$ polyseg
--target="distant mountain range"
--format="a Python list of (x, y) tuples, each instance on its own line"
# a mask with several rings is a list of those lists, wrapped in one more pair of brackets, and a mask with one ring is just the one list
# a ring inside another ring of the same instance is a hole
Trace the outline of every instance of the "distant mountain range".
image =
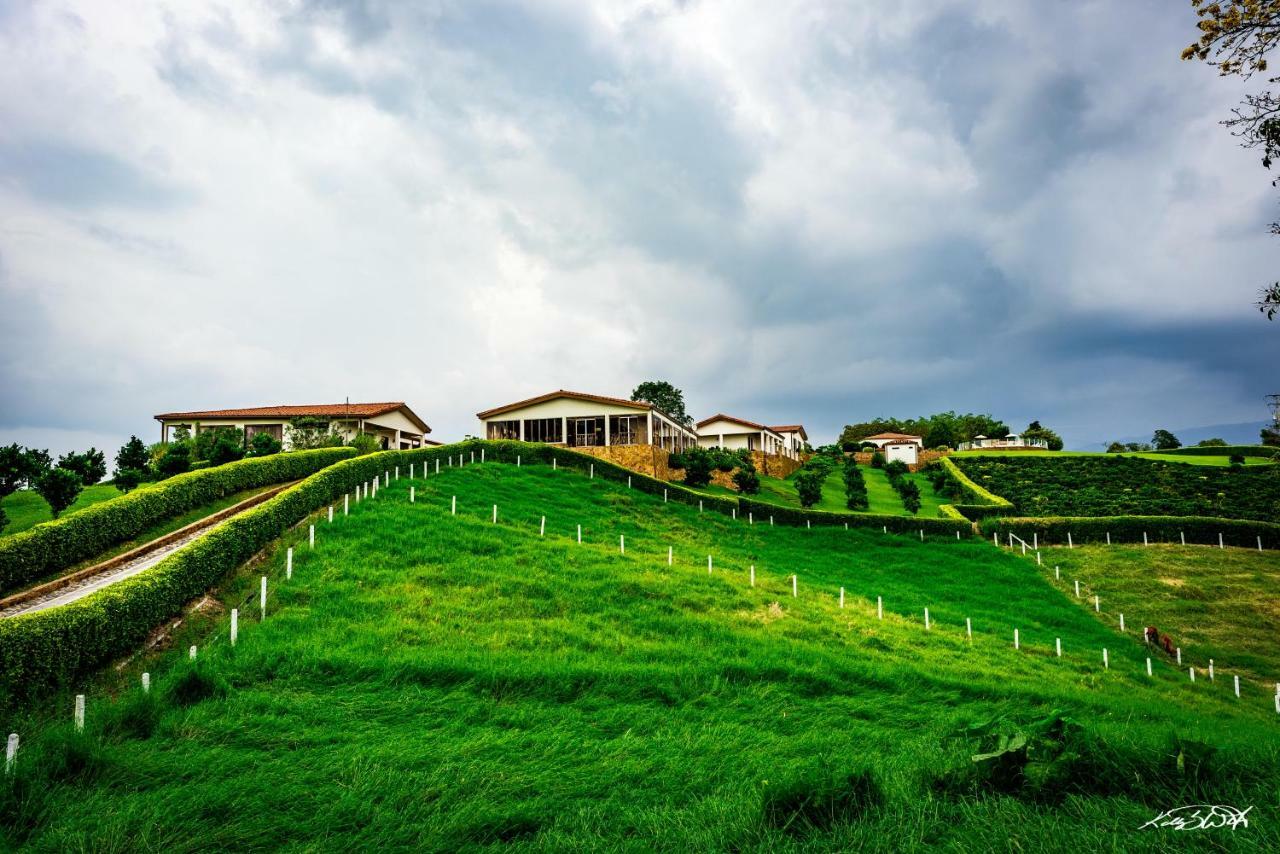
[[(1260, 444), (1260, 430), (1270, 422), (1263, 421), (1180, 428), (1171, 430), (1184, 446), (1194, 445), (1203, 439), (1221, 438), (1229, 444), (1252, 445)], [(1102, 450), (1114, 440), (1122, 443), (1135, 442), (1150, 442), (1152, 438), (1151, 432), (1140, 436), (1119, 436), (1093, 442), (1073, 449), (1095, 451)]]

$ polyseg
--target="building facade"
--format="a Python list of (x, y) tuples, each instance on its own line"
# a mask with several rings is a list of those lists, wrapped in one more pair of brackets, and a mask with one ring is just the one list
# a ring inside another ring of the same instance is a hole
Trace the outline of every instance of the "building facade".
[(161, 426), (161, 442), (172, 441), (175, 431), (185, 428), (193, 437), (202, 431), (217, 428), (231, 428), (242, 432), (246, 443), (259, 433), (268, 433), (288, 451), (294, 446), (294, 433), (301, 428), (335, 434), (347, 441), (362, 433), (375, 436), (384, 449), (410, 449), (433, 443), (425, 437), (432, 429), (403, 402), (310, 404), (162, 413), (154, 416)]

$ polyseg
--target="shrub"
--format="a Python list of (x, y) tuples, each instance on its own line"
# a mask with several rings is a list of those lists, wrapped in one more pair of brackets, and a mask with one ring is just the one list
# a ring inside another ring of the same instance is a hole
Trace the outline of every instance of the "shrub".
[(739, 493), (743, 494), (754, 495), (760, 493), (760, 482), (759, 477), (754, 468), (750, 469), (741, 468), (733, 474), (733, 481)]
[(169, 477), (187, 472), (191, 469), (191, 456), (189, 446), (185, 443), (174, 443), (167, 447), (157, 462), (156, 468), (158, 473), (163, 477)]
[(844, 464), (843, 473), (846, 495), (846, 506), (852, 510), (865, 510), (869, 508), (869, 499), (864, 478), (854, 458), (848, 458)]
[(267, 432), (258, 432), (249, 441), (245, 456), (252, 457), (259, 457), (268, 456), (281, 452), (282, 444)]
[(886, 462), (884, 454), (878, 449), (873, 452), (870, 465), (874, 468), (881, 469), (885, 467)]
[(92, 557), (117, 544), (131, 539), (156, 524), (228, 495), (248, 489), (296, 479), (351, 456), (351, 450), (333, 449), (317, 452), (284, 454), (257, 460), (245, 460), (214, 469), (180, 475), (151, 487), (96, 504), (64, 519), (42, 524), (0, 540), (0, 591), (5, 591)]
[(66, 468), (53, 468), (44, 474), (36, 483), (35, 489), (47, 502), (55, 519), (76, 501), (83, 489), (83, 484), (76, 473)]
[(1229, 456), (1229, 463), (1233, 466), (1243, 466), (1245, 463), (1245, 458), (1242, 454), (1234, 453)]
[(688, 485), (694, 487), (705, 487), (710, 481), (715, 461), (710, 452), (706, 449), (699, 447), (690, 447), (681, 453), (673, 456), (670, 464), (684, 470), (684, 482)]
[(129, 441), (124, 444), (117, 453), (115, 460), (115, 467), (117, 472), (127, 469), (143, 472), (150, 468), (150, 456), (146, 447), (138, 437), (132, 435)]
[(1010, 532), (1030, 541), (1034, 533), (1041, 544), (1067, 545), (1069, 532), (1073, 543), (1105, 543), (1109, 534), (1111, 543), (1142, 543), (1144, 533), (1150, 542), (1181, 543), (1183, 536), (1188, 544), (1217, 545), (1220, 533), (1224, 544), (1256, 549), (1257, 537), (1261, 536), (1264, 547), (1280, 547), (1280, 523), (1207, 517), (1151, 516), (1122, 515), (1090, 517), (1008, 517), (983, 519), (979, 524), (980, 531), (989, 538), (993, 533), (1003, 539)]
[(127, 493), (136, 488), (144, 480), (144, 473), (138, 469), (126, 468), (117, 470), (113, 479), (114, 484), (122, 493)]
[(372, 434), (364, 433), (358, 433), (348, 442), (348, 446), (354, 448), (359, 455), (364, 455), (376, 452), (381, 449), (380, 443), (377, 437)]
[(198, 460), (206, 460), (215, 466), (221, 465), (244, 458), (244, 437), (242, 431), (231, 427), (216, 427), (202, 430), (195, 439), (192, 456)]
[(819, 471), (815, 469), (801, 469), (794, 478), (794, 482), (801, 505), (805, 508), (809, 508), (821, 501), (822, 495), (822, 487), (825, 476)]
[(1224, 439), (1218, 438), (1209, 438), (1198, 441), (1195, 447), (1224, 447), (1228, 444)]
[(900, 460), (895, 460), (885, 464), (884, 469), (886, 476), (891, 480), (902, 477), (910, 470), (907, 464)]

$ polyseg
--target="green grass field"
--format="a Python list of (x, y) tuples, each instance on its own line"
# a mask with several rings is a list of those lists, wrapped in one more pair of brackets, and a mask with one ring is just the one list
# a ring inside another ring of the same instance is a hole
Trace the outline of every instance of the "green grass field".
[[(751, 526), (568, 471), (489, 464), (453, 469), (417, 482), (416, 504), (404, 478), (332, 525), (318, 522), (316, 551), (305, 547), (305, 525), (222, 591), (224, 603), (252, 602), (260, 572), (271, 576), (267, 619), (244, 605), (239, 646), (228, 646), (226, 613), (188, 617), (168, 651), (142, 656), (90, 686), (87, 733), (71, 732), (69, 696), (0, 721), (25, 739), (16, 774), (0, 791), (0, 830), (9, 846), (30, 850), (405, 849), (450, 851), (516, 843), (533, 850), (1142, 850), (1276, 850), (1280, 737), (1269, 685), (1250, 682), (1237, 700), (1223, 679), (1189, 685), (1185, 673), (1161, 662), (1148, 679), (1137, 634), (1120, 635), (1054, 587), (1032, 563), (977, 540), (919, 540), (872, 531)], [(1249, 827), (1193, 833), (1138, 829), (1162, 811), (1191, 802), (1254, 806)], [(1034, 761), (1018, 775), (1016, 757), (975, 763), (973, 757), (1016, 733), (1032, 733)], [(297, 547), (293, 580), (282, 580), (285, 545)], [(154, 693), (144, 697), (135, 685), (143, 668), (155, 675)], [(201, 647), (194, 665), (185, 656), (188, 643)], [(1187, 657), (1198, 662), (1205, 651), (1189, 643)], [(1056, 720), (1042, 738), (1035, 721)]]
[[(52, 519), (52, 515), (48, 503), (35, 490), (21, 490), (1, 499), (0, 504), (9, 520), (8, 524), (0, 531), (0, 536), (15, 534)], [(97, 484), (84, 488), (73, 505), (63, 512), (64, 517), (97, 503), (123, 494), (112, 484)]]

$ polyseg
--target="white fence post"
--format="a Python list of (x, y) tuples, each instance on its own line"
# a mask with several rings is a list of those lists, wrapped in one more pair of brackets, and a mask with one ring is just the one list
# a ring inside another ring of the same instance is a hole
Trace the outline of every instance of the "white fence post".
[(1186, 546), (1185, 536), (1185, 532), (1180, 530), (1180, 542), (1182, 546)]
[(708, 575), (712, 574), (713, 566), (712, 555), (708, 554), (707, 561)]
[(1211, 681), (1215, 680), (1214, 679), (1214, 660), (1209, 658), (1208, 674)]
[(197, 657), (197, 645), (192, 645), (189, 649), (189, 660), (195, 661)]
[(410, 502), (415, 504), (416, 494), (416, 488), (412, 486), (410, 488)]
[(1125, 624), (1124, 617), (1123, 613), (1119, 613), (1119, 626), (1122, 633), (1125, 631)]
[(85, 695), (79, 694), (75, 696), (73, 719), (76, 732), (83, 732), (85, 723)]
[(839, 589), (839, 608), (843, 609), (845, 605), (845, 589), (842, 585)]
[(456, 515), (456, 495), (453, 495), (451, 502), (451, 515)]
[(1224, 550), (1224, 543), (1223, 534), (1220, 532), (1218, 536), (1219, 542), (1219, 548)]
[(577, 526), (577, 543), (580, 544), (582, 543), (582, 529), (580, 523)]
[(793, 574), (792, 579), (793, 597), (798, 597), (798, 575)]
[(545, 515), (541, 517), (540, 524), (540, 536), (545, 536)]
[(349, 493), (344, 495), (343, 515), (348, 517), (349, 513), (349, 497), (350, 499)]
[(625, 536), (620, 534), (620, 554), (625, 554)]
[(314, 524), (309, 524), (309, 548), (314, 549), (315, 541), (315, 528)]
[(498, 506), (494, 503), (492, 514), (492, 523), (495, 524), (497, 523), (498, 511)]
[(334, 511), (333, 505), (329, 505), (328, 510), (328, 522), (333, 523)]
[(144, 672), (141, 676), (141, 682), (143, 693), (149, 693), (151, 681), (149, 672)]
[(1096, 593), (1094, 597), (1095, 609), (1095, 613), (1100, 613), (1100, 597)]
[(1143, 541), (1144, 547), (1149, 545), (1148, 536), (1146, 531), (1144, 531), (1143, 534)]
[(1234, 683), (1234, 692), (1236, 697), (1239, 698), (1240, 696), (1240, 681), (1238, 675), (1233, 675)]
[(1152, 661), (1149, 656), (1146, 660), (1146, 670), (1148, 677), (1153, 676), (1152, 665)]
[(1056, 656), (1060, 658), (1062, 656), (1061, 639), (1059, 638), (1055, 638), (1055, 646)]
[[(755, 569), (754, 565), (750, 565), (750, 571), (749, 578), (751, 587), (755, 587)], [(1280, 696), (1280, 694), (1277, 695)]]
[(1103, 656), (1104, 668), (1109, 670), (1109, 659), (1108, 650), (1104, 647), (1102, 651)]
[(673, 566), (673, 547), (669, 545), (668, 550), (668, 566)]
[(1019, 630), (1015, 628), (1014, 631), (1014, 645), (1016, 650), (1020, 648), (1020, 635)]
[(1068, 544), (1069, 549), (1073, 549), (1073, 541), (1072, 534), (1070, 531), (1067, 532)]
[(1080, 593), (1079, 582), (1077, 578), (1074, 582), (1075, 586), (1075, 596), (1080, 599)]
[(877, 595), (877, 619), (883, 619), (883, 614), (882, 597)]
[(232, 646), (236, 646), (238, 635), (238, 609), (234, 608), (231, 610), (230, 627), (230, 642)]
[(1176, 661), (1178, 665), (1182, 665), (1182, 660), (1181, 651), (1180, 647), (1176, 647)]
[(1111, 544), (1111, 539), (1109, 531), (1107, 532), (1106, 533), (1106, 543), (1109, 547)]
[(293, 551), (292, 547), (288, 547), (286, 553), (286, 578), (291, 579), (293, 563)]
[(263, 620), (265, 618), (267, 595), (267, 576), (263, 575), (260, 580), (260, 609)]
[(929, 614), (929, 610), (926, 606), (924, 609), (924, 624), (925, 630), (930, 630), (931, 627)]
[(5, 761), (5, 772), (7, 776), (13, 773), (16, 762), (16, 758), (19, 746), (19, 733), (10, 733), (7, 741)]

